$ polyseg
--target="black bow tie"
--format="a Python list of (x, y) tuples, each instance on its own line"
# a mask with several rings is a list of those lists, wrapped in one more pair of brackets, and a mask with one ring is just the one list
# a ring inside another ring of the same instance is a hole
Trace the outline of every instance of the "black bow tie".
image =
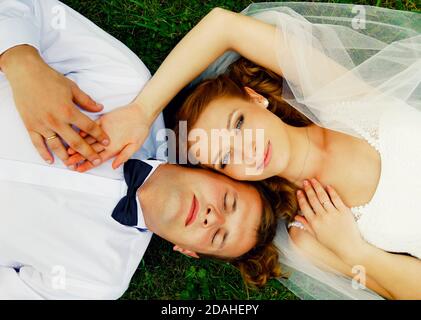
[(136, 226), (138, 222), (138, 214), (136, 198), (136, 194), (138, 189), (143, 183), (146, 178), (153, 168), (152, 166), (140, 160), (130, 159), (124, 165), (124, 176), (126, 183), (128, 187), (127, 191), (127, 195), (122, 198), (114, 209), (112, 215), (113, 218), (120, 223), (127, 226)]

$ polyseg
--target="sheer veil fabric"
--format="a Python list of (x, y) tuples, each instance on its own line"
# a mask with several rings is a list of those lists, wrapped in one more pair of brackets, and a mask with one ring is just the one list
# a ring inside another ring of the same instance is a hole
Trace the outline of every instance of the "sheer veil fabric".
[[(275, 45), (279, 65), (283, 73), (284, 99), (292, 106), (304, 114), (312, 121), (320, 126), (362, 138), (360, 134), (361, 130), (376, 136), (379, 120), (384, 113), (392, 108), (415, 108), (421, 112), (421, 14), (368, 6), (345, 4), (289, 2), (253, 3), (241, 13), (277, 26)], [(358, 273), (351, 279), (328, 269), (316, 267), (307, 258), (300, 254), (290, 239), (285, 222), (280, 220), (275, 241), (281, 253), (280, 261), (289, 278), (278, 279), (282, 283), (301, 299), (382, 299), (382, 297), (357, 283)], [(225, 72), (228, 66), (240, 57), (235, 52), (228, 52), (217, 60), (199, 77), (193, 83)]]

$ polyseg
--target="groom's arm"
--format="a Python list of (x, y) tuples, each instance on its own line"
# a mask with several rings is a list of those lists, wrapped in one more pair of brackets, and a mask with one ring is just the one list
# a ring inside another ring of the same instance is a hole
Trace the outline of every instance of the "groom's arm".
[(66, 268), (59, 266), (53, 266), (50, 273), (43, 273), (30, 266), (24, 266), (18, 272), (13, 268), (0, 266), (0, 300), (48, 300), (93, 299), (117, 299), (122, 296), (124, 292), (127, 288), (122, 283), (121, 285), (101, 283), (93, 279), (88, 279), (84, 280), (82, 276), (72, 277), (66, 274)]
[(54, 159), (49, 149), (53, 151), (64, 163), (68, 158), (66, 150), (60, 139), (52, 139), (46, 146), (45, 139), (56, 134), (62, 138), (67, 144), (76, 148), (92, 162), (101, 159), (93, 148), (82, 139), (71, 127), (72, 124), (88, 133), (107, 146), (108, 138), (101, 128), (75, 106), (75, 102), (83, 109), (94, 112), (100, 111), (103, 107), (98, 105), (87, 95), (79, 89), (77, 85), (48, 66), (41, 57), (43, 32), (42, 24), (51, 24), (51, 21), (44, 21), (46, 15), (42, 14), (42, 10), (39, 1), (27, 0), (0, 1), (0, 70), (4, 73), (10, 84), (13, 91), (16, 106), (27, 129), (34, 145), (43, 159), (47, 162), (52, 163)]
[(27, 2), (19, 1), (2, 1), (0, 4), (0, 56), (9, 49), (19, 45), (29, 45), (39, 50), (40, 48), (40, 42), (41, 30), (39, 20), (35, 11), (35, 5)]
[(43, 299), (42, 297), (29, 287), (20, 279), (19, 274), (15, 269), (8, 267), (0, 267), (0, 300), (38, 300)]

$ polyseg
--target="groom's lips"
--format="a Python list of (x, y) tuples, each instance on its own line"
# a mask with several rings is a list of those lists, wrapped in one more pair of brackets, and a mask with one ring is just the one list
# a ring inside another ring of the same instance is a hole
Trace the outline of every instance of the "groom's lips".
[(199, 208), (199, 204), (194, 194), (192, 201), (191, 206), (186, 218), (185, 222), (185, 226), (187, 226), (193, 223), (195, 220), (196, 219)]

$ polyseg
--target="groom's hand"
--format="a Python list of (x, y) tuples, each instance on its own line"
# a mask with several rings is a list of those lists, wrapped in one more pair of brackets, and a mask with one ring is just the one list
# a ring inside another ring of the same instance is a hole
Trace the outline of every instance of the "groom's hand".
[(0, 67), (9, 81), (12, 89), (17, 109), (29, 133), (32, 142), (43, 159), (49, 163), (53, 163), (54, 158), (49, 149), (53, 151), (63, 162), (71, 168), (67, 161), (69, 157), (62, 140), (75, 150), (76, 150), (91, 162), (97, 164), (101, 164), (101, 156), (71, 127), (74, 126), (86, 132), (104, 145), (109, 145), (109, 139), (100, 126), (80, 111), (75, 104), (90, 112), (100, 112), (104, 107), (97, 104), (91, 98), (78, 88), (76, 84), (51, 68), (45, 63), (34, 48), (26, 45), (22, 45), (10, 49), (0, 56)]

